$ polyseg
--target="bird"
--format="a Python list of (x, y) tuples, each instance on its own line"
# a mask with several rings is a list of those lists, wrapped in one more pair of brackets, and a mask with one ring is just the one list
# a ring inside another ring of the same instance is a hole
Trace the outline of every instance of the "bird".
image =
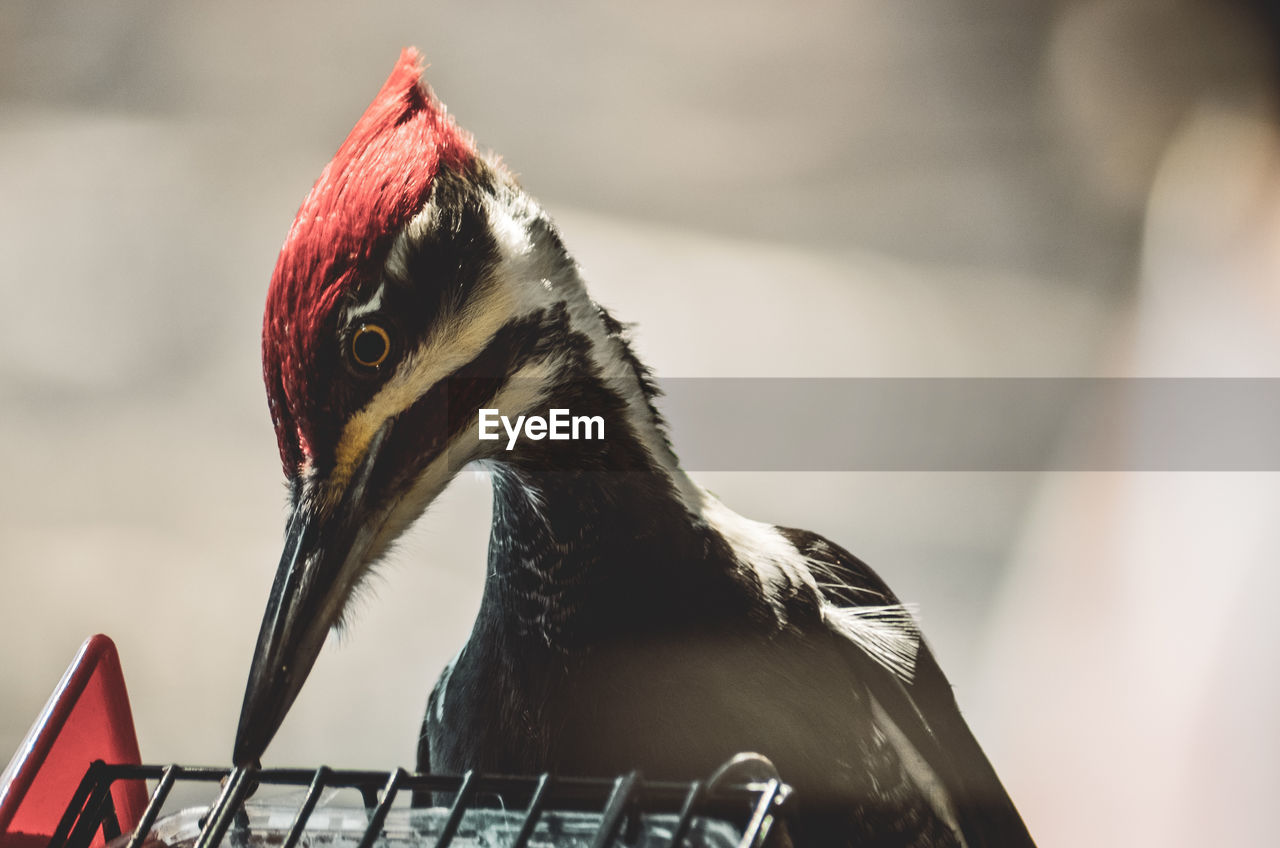
[[(263, 376), (290, 500), (285, 542), (253, 656), (232, 756), (240, 767), (257, 764), (302, 687), (329, 632), (344, 623), (352, 597), (396, 539), (469, 463), (487, 469), (494, 494), (485, 583), (473, 630), (430, 693), (418, 745), (418, 769), (434, 772), (544, 773), (607, 776), (634, 770), (654, 779), (698, 779), (742, 750), (768, 756), (796, 794), (789, 834), (798, 846), (1033, 846), (1019, 813), (959, 711), (953, 692), (907, 608), (867, 564), (817, 533), (754, 521), (731, 510), (682, 470), (659, 410), (659, 387), (630, 344), (629, 329), (589, 296), (582, 273), (550, 217), (497, 156), (480, 150), (424, 81), (421, 54), (409, 47), (306, 197), (285, 239), (268, 288), (262, 336)], [(595, 438), (568, 438), (557, 411), (596, 426)]]

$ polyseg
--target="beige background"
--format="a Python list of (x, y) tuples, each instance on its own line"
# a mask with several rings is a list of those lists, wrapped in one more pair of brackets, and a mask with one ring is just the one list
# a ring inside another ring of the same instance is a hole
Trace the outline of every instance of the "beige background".
[[(427, 54), (430, 82), (481, 144), (498, 150), (557, 219), (600, 300), (637, 327), (640, 354), (663, 376), (1269, 375), (1277, 373), (1277, 153), (1266, 42), (1257, 21), (1191, 2), (859, 2), (586, 4), (240, 3), (5, 4), (0, 13), (0, 759), (16, 746), (82, 638), (103, 631), (119, 643), (145, 759), (218, 764), (228, 759), (247, 668), (283, 530), (283, 490), (256, 359), (261, 306), (276, 251), (302, 197), (407, 43)], [(698, 476), (748, 516), (818, 530), (868, 559), (913, 602), (972, 722), (1042, 845), (1265, 844), (1267, 805), (1280, 787), (1275, 589), (1277, 482), (1273, 474), (715, 474)], [(412, 762), (419, 717), (434, 676), (467, 636), (483, 577), (488, 483), (465, 472), (395, 554), (343, 644), (331, 643), (268, 756), (268, 764), (388, 767)]]

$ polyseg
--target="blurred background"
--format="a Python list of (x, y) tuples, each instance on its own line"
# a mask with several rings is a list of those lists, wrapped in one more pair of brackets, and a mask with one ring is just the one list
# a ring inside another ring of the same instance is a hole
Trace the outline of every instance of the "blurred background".
[[(118, 642), (146, 761), (227, 763), (248, 664), (282, 539), (284, 491), (259, 373), (258, 336), (266, 283), (296, 207), (407, 44), (424, 51), (430, 83), (481, 145), (498, 151), (559, 222), (598, 299), (636, 327), (639, 353), (661, 376), (1109, 376), (1280, 377), (1280, 136), (1276, 119), (1276, 26), (1270, 4), (1169, 0), (883, 0), (613, 4), (227, 3), (222, 4), (27, 2), (0, 8), (0, 761), (16, 747), (81, 640), (102, 631)], [(973, 472), (705, 473), (696, 476), (747, 516), (817, 530), (870, 561), (920, 614), (966, 714), (1042, 846), (1274, 845), (1269, 813), (1280, 779), (1280, 626), (1270, 608), (1280, 589), (1280, 481), (1274, 473)], [(266, 759), (267, 765), (411, 766), (421, 714), (433, 679), (467, 636), (483, 582), (489, 495), (485, 478), (466, 471), (399, 548), (343, 641), (332, 639)]]

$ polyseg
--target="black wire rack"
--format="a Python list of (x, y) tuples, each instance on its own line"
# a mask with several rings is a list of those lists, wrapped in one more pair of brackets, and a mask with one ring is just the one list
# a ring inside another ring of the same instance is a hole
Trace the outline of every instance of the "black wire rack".
[(357, 848), (372, 848), (382, 836), (394, 803), (409, 794), (416, 808), (442, 797), (453, 798), (431, 840), (421, 845), (448, 848), (468, 811), (497, 795), (507, 809), (522, 810), (508, 848), (526, 848), (543, 816), (561, 810), (594, 812), (598, 817), (589, 848), (610, 848), (619, 842), (629, 845), (642, 815), (669, 815), (666, 848), (697, 845), (691, 833), (696, 821), (717, 820), (731, 825), (739, 848), (764, 848), (786, 810), (790, 790), (765, 759), (742, 754), (704, 781), (678, 782), (645, 780), (637, 771), (609, 779), (559, 778), (549, 774), (532, 777), (491, 776), (470, 772), (457, 776), (357, 770), (220, 768), (93, 763), (86, 772), (49, 843), (50, 848), (88, 848), (100, 832), (107, 843), (125, 837), (112, 800), (112, 786), (120, 781), (150, 781), (155, 783), (142, 817), (129, 833), (125, 848), (143, 848), (175, 786), (182, 782), (220, 785), (216, 800), (201, 817), (193, 848), (221, 847), (230, 830), (232, 846), (247, 845), (251, 827), (245, 802), (261, 787), (295, 787), (302, 796), (287, 831), (270, 838), (272, 847), (297, 848), (325, 791), (347, 789), (359, 792), (367, 822)]

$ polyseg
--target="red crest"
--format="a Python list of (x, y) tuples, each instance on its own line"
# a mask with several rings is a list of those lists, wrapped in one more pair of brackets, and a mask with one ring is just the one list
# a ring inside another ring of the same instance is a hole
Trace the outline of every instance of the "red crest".
[(422, 79), (421, 56), (410, 47), (402, 53), (392, 73), (319, 178), (299, 210), (280, 253), (268, 293), (263, 332), (263, 363), (270, 406), (286, 474), (291, 476), (311, 453), (307, 433), (313, 418), (308, 399), (314, 390), (311, 381), (325, 379), (315, 371), (317, 346), (333, 342), (324, 336), (344, 293), (375, 276), (399, 230), (421, 209), (430, 194), (433, 178), (442, 167), (461, 169), (476, 155), (471, 137), (456, 125)]

